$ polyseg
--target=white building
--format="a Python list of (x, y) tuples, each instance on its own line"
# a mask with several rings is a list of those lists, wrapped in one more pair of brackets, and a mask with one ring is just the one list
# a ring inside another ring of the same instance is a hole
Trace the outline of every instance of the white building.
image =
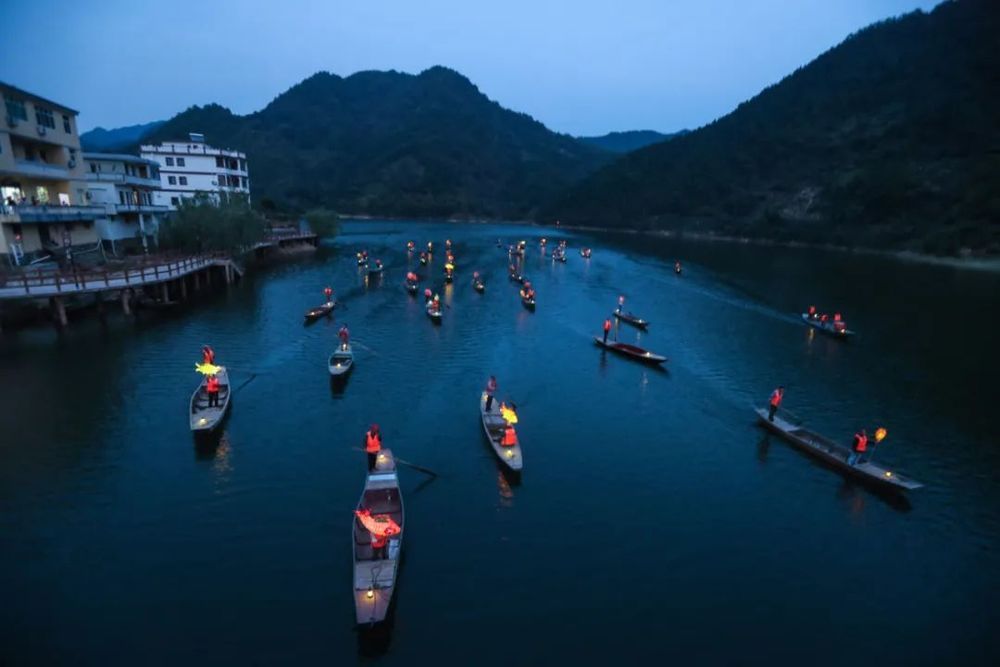
[(98, 234), (107, 249), (116, 254), (131, 250), (149, 251), (154, 245), (158, 226), (170, 208), (155, 201), (160, 187), (159, 165), (155, 161), (124, 154), (96, 153), (84, 153), (88, 191), (87, 196), (89, 205), (104, 206), (104, 215), (96, 220)]
[(141, 145), (140, 150), (141, 157), (158, 163), (160, 170), (160, 190), (154, 197), (154, 203), (177, 208), (182, 198), (191, 198), (200, 192), (215, 197), (221, 192), (249, 197), (250, 189), (247, 160), (244, 152), (213, 148), (205, 144), (204, 134), (190, 133), (188, 142), (165, 142), (159, 145)]

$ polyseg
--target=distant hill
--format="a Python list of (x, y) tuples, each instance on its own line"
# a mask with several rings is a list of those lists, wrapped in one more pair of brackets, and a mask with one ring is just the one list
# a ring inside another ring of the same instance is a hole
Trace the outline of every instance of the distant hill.
[(162, 125), (166, 121), (154, 121), (147, 123), (117, 128), (109, 130), (101, 127), (96, 128), (80, 135), (83, 150), (97, 152), (111, 152), (123, 149), (134, 145)]
[(616, 153), (627, 153), (670, 138), (681, 133), (665, 134), (650, 130), (636, 130), (632, 131), (612, 132), (601, 136), (579, 137), (579, 141)]
[(948, 254), (967, 251), (1000, 254), (1000, 61), (998, 8), (1000, 4), (987, 0), (961, 0), (942, 3), (928, 14), (917, 12), (867, 27), (712, 124), (680, 137), (630, 153), (571, 188), (541, 215), (546, 220), (586, 226), (689, 232), (899, 249)]
[(437, 216), (526, 218), (567, 187), (611, 159), (611, 154), (550, 130), (527, 115), (510, 111), (487, 98), (467, 78), (445, 67), (434, 67), (416, 75), (394, 72), (360, 72), (344, 78), (325, 72), (318, 73), (287, 90), (258, 112), (241, 117), (218, 105), (190, 108), (152, 131), (142, 142), (185, 138), (190, 131), (203, 132), (209, 145), (238, 148), (248, 153), (253, 199), (266, 205), (301, 209), (324, 205), (342, 212), (406, 216)]

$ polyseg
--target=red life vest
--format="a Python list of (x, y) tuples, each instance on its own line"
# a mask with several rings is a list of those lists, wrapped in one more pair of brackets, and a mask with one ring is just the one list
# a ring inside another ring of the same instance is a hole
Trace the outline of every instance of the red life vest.
[(518, 444), (516, 432), (513, 426), (508, 425), (505, 430), (501, 443), (502, 446), (513, 446)]
[(775, 389), (770, 398), (770, 405), (776, 408), (779, 407), (780, 403), (782, 399), (782, 393), (777, 389)]
[(856, 433), (854, 437), (854, 441), (855, 451), (860, 453), (866, 451), (867, 443), (867, 435), (860, 433)]
[(366, 447), (365, 449), (366, 453), (379, 453), (381, 446), (381, 439), (379, 434), (368, 431), (366, 434)]
[(381, 549), (386, 545), (388, 538), (382, 535), (372, 534), (371, 545), (373, 549)]
[(610, 331), (611, 327), (611, 323), (610, 319), (606, 319), (603, 326), (603, 330), (606, 332)]

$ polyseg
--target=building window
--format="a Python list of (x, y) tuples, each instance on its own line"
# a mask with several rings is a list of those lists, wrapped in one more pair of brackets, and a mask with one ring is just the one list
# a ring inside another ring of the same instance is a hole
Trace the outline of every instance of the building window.
[(127, 203), (125, 193), (121, 191), (118, 192), (119, 196), (120, 204), (124, 205), (125, 204)]
[(166, 157), (165, 160), (166, 166), (174, 166), (174, 158), (172, 157)]
[(64, 114), (62, 116), (64, 131), (68, 134), (72, 134), (72, 128), (70, 118), (69, 116)]
[(248, 189), (248, 178), (244, 177), (242, 177), (242, 186), (244, 189)]
[(55, 130), (55, 122), (53, 112), (49, 109), (36, 105), (35, 108), (35, 113), (37, 122), (40, 126), (44, 126)]
[(170, 198), (171, 205), (174, 206), (178, 206), (179, 204), (179, 198), (175, 196)]
[(20, 99), (5, 94), (4, 97), (7, 114), (14, 119), (27, 120), (27, 114), (24, 101)]
[(180, 176), (179, 179), (179, 184), (182, 185), (186, 185), (188, 184), (186, 176)]
[(168, 184), (172, 185), (176, 185), (176, 177), (174, 176), (168, 176)]
[(185, 166), (185, 158), (181, 157), (178, 157), (176, 161), (177, 165), (177, 166), (181, 167)]
[(215, 160), (217, 169), (218, 168), (223, 168), (224, 166), (224, 162), (222, 157), (220, 156), (216, 156)]
[(89, 162), (90, 171), (93, 173), (97, 173), (99, 169), (98, 168), (98, 164), (96, 163), (91, 162), (90, 164)]

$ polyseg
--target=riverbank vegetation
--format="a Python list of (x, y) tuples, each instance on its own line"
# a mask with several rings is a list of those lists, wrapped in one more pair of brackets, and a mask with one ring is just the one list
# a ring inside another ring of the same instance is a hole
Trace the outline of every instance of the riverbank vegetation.
[(252, 209), (245, 198), (224, 196), (219, 199), (204, 194), (192, 199), (182, 199), (178, 210), (170, 214), (159, 228), (159, 246), (166, 250), (192, 253), (219, 252), (238, 253), (252, 246), (264, 237), (267, 224), (264, 217)]

